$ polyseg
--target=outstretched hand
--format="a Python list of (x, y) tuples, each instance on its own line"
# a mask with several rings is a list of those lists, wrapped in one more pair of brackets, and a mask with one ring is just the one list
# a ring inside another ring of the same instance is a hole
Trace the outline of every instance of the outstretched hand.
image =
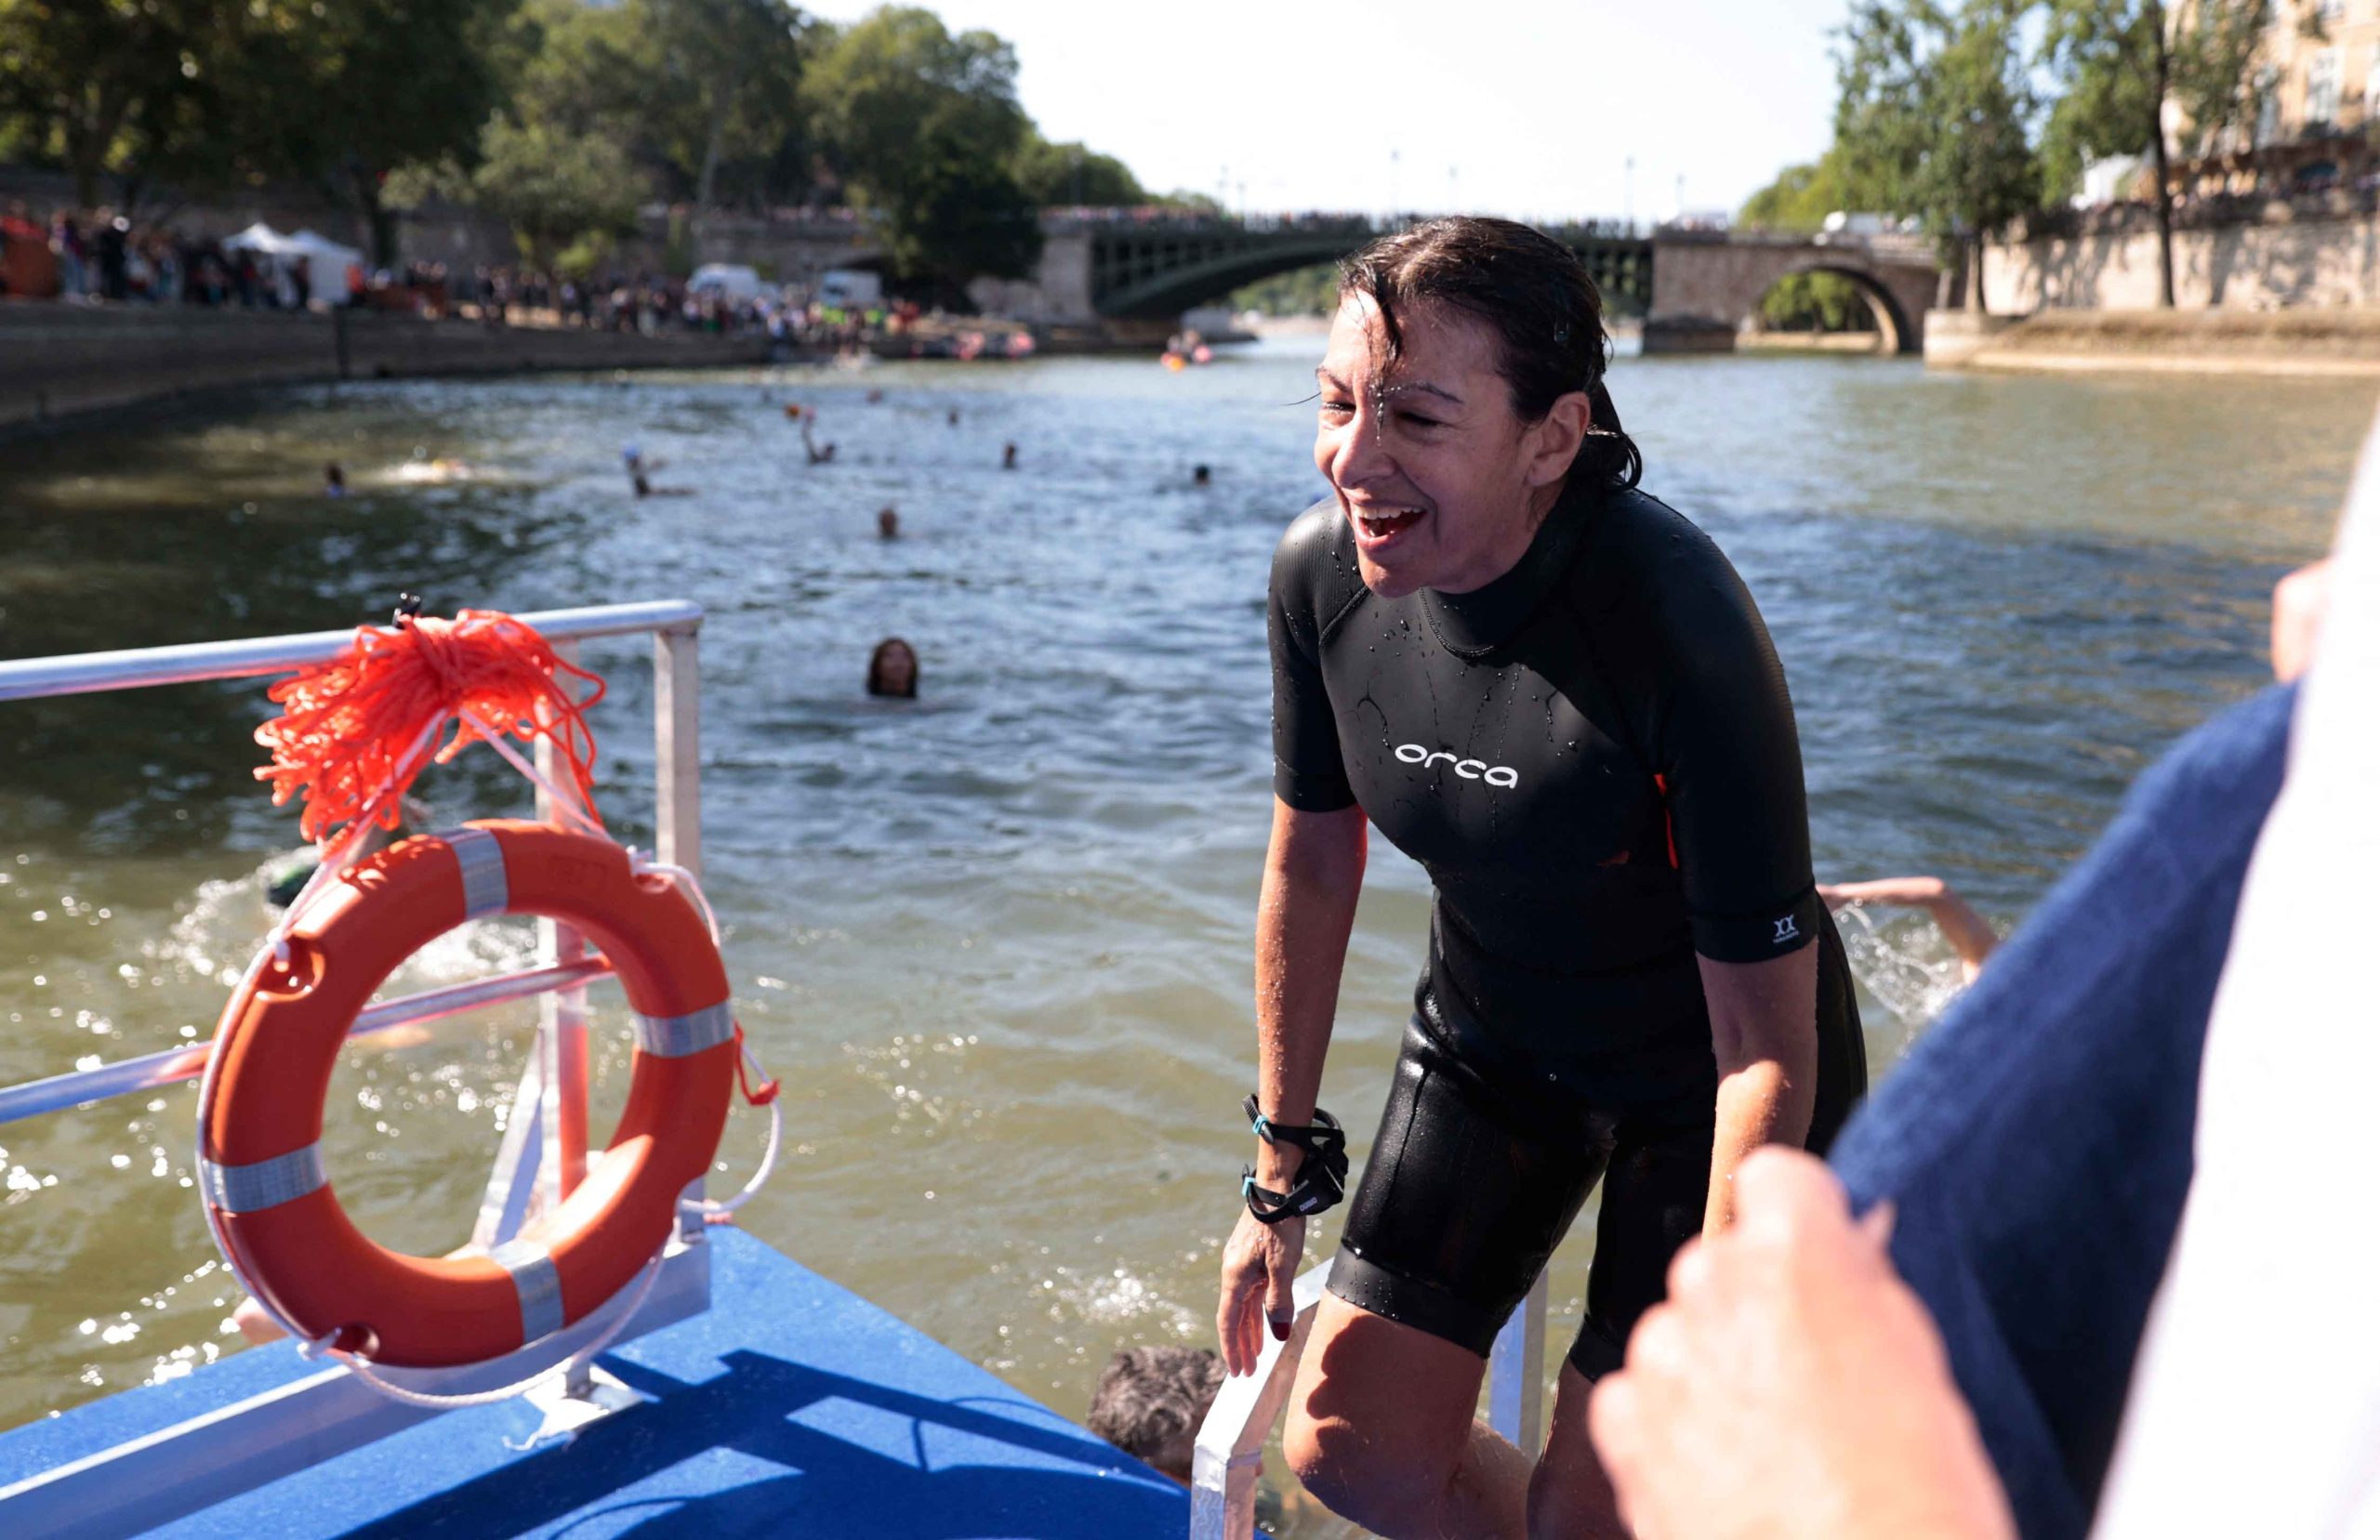
[(1645, 1315), (1631, 1339), (1625, 1367), (1598, 1383), (1590, 1408), (1590, 1430), (1630, 1523), (1644, 1540), (1695, 1536), (2012, 1538), (2015, 1525), (1929, 1314), (1895, 1271), (1886, 1251), (1890, 1209), (1853, 1221), (1841, 1185), (1818, 1160), (1773, 1146), (1752, 1154), (1738, 1171), (1735, 1225), (1718, 1237), (1689, 1243), (1672, 1265), (1668, 1301)]
[(1268, 1227), (1244, 1209), (1223, 1253), (1221, 1295), (1217, 1321), (1219, 1341), (1227, 1373), (1235, 1376), (1255, 1371), (1267, 1332), (1276, 1340), (1287, 1339), (1296, 1313), (1291, 1291), (1302, 1256), (1305, 1218), (1293, 1215)]

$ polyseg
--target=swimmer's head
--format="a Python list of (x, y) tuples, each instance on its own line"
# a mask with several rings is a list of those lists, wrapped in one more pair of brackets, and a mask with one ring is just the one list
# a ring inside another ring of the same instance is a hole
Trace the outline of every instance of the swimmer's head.
[(1131, 1348), (1115, 1352), (1102, 1373), (1086, 1422), (1091, 1431), (1186, 1485), (1191, 1481), (1197, 1434), (1224, 1380), (1224, 1368), (1213, 1350), (1164, 1345)]
[(897, 510), (892, 507), (889, 506), (880, 509), (877, 517), (878, 528), (880, 539), (895, 539), (899, 533), (899, 520)]
[(1193, 480), (1195, 486), (1204, 487), (1210, 485), (1211, 478), (1210, 467), (1203, 463), (1194, 467)]
[(866, 692), (872, 696), (909, 699), (917, 696), (919, 671), (917, 654), (906, 641), (898, 638), (889, 638), (879, 643), (871, 655), (866, 678)]
[(1364, 581), (1387, 598), (1428, 587), (1457, 593), (1477, 588), (1513, 567), (1568, 482), (1634, 484), (1642, 466), (1602, 387), (1606, 345), (1599, 294), (1574, 253), (1547, 235), (1509, 220), (1464, 217), (1431, 220), (1374, 243), (1346, 262), (1320, 385), (1316, 457), (1355, 533)]

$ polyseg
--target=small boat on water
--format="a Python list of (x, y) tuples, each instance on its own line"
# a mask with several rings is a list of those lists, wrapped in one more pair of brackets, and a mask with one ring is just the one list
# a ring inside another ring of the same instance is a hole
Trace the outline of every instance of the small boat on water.
[[(335, 1046), (505, 1002), (539, 998), (542, 1021), (464, 1257), (500, 1264), (521, 1290), (509, 1352), (452, 1367), (391, 1367), (339, 1332), (274, 1341), (0, 1434), (0, 1533), (10, 1537), (544, 1535), (672, 1533), (1111, 1540), (1138, 1536), (1252, 1537), (1262, 1449), (1282, 1411), (1328, 1266), (1300, 1279), (1289, 1340), (1267, 1343), (1255, 1374), (1225, 1382), (1199, 1431), (1190, 1491), (815, 1270), (737, 1229), (697, 1182), (659, 1210), (666, 1236), (632, 1284), (594, 1301), (531, 1291), (569, 1241), (536, 1242), (538, 1212), (567, 1220), (618, 1168), (588, 1142), (586, 989), (615, 977), (615, 964), (567, 927), (544, 923), (536, 965), (329, 1016)], [(586, 640), (648, 634), (654, 638), (656, 851), (637, 873), (676, 873), (700, 901), (699, 606), (663, 600), (523, 615), (558, 680)], [(0, 663), (0, 708), (16, 700), (318, 670), (363, 645), (356, 633), (334, 632)], [(0, 1088), (0, 1121), (91, 1115), (114, 1099), (219, 1073), (210, 1045), (195, 1044)], [(1542, 1281), (1495, 1346), (1489, 1390), (1491, 1421), (1510, 1437), (1533, 1441), (1540, 1425), (1546, 1286)], [(276, 1170), (208, 1162), (204, 1194), (219, 1245), (233, 1219), (328, 1193), (317, 1154), (309, 1186)], [(454, 851), (463, 915), (506, 909), (503, 859), (496, 858), (494, 909), (472, 895), (492, 879), (461, 848), (488, 823), (422, 840)], [(545, 824), (568, 822), (551, 733), (530, 772)], [(270, 943), (239, 993), (318, 989), (321, 981), (266, 986)], [(640, 1059), (647, 1028), (679, 1029), (694, 1018), (639, 1019)], [(835, 1236), (804, 1241), (830, 1269)], [(623, 971), (648, 971), (622, 943)], [(346, 870), (334, 840), (327, 881)]]
[[(1073, 1540), (1187, 1533), (1192, 1504), (1183, 1488), (789, 1257), (702, 1212), (697, 1186), (642, 1283), (515, 1352), (453, 1370), (375, 1373), (284, 1339), (0, 1434), (0, 1533), (26, 1537), (615, 1533), (648, 1527), (776, 1535), (1031, 1535)], [(587, 1163), (584, 990), (613, 967), (549, 927), (542, 966), (374, 1005), (354, 1019), (350, 1039), (542, 994), (546, 1021), (491, 1180), (476, 1239), (499, 1250), (541, 1202), (558, 1204), (557, 1170)], [(659, 861), (691, 869), (699, 865), (696, 636), (703, 615), (692, 603), (660, 602), (550, 612), (528, 620), (567, 655), (587, 638), (648, 633), (656, 639)], [(0, 701), (291, 672), (337, 656), (350, 634), (324, 634), (0, 663)], [(111, 1099), (187, 1082), (206, 1070), (207, 1046), (192, 1046), (0, 1089), (0, 1120), (103, 1115)], [(558, 1370), (522, 1394), (522, 1380)]]

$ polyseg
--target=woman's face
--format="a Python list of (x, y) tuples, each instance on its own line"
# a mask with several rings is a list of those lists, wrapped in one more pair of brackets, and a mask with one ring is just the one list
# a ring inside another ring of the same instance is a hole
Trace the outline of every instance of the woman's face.
[(1316, 458), (1354, 532), (1362, 578), (1374, 592), (1395, 599), (1423, 587), (1466, 593), (1501, 576), (1516, 563), (1558, 493), (1588, 421), (1584, 395), (1565, 396), (1542, 422), (1527, 424), (1513, 410), (1508, 385), (1497, 369), (1497, 341), (1483, 323), (1445, 306), (1419, 302), (1400, 309), (1401, 355), (1391, 364), (1374, 303), (1355, 294), (1342, 302), (1317, 377), (1320, 388)]

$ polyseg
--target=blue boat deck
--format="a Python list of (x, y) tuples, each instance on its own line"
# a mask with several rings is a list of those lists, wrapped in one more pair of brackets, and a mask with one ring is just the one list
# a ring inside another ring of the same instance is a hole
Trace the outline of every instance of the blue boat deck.
[[(879, 1309), (737, 1231), (711, 1231), (713, 1309), (605, 1353), (602, 1365), (655, 1401), (604, 1419), (569, 1441), (523, 1451), (539, 1415), (522, 1401), (447, 1414), (194, 1513), (152, 1533), (174, 1537), (459, 1536), (781, 1536), (807, 1540), (1125, 1540), (1187, 1533), (1187, 1492)], [(318, 1372), (284, 1344), (239, 1353), (177, 1381), (126, 1392), (0, 1436), (0, 1487)]]

